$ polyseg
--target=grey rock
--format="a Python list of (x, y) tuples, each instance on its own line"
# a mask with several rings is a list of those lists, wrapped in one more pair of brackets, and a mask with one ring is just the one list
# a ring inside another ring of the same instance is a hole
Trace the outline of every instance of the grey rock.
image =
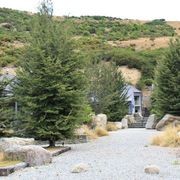
[(11, 160), (19, 160), (28, 163), (29, 166), (37, 166), (47, 164), (52, 162), (52, 154), (50, 152), (39, 146), (33, 145), (30, 145), (26, 146), (14, 146), (6, 150), (4, 153), (5, 158)]
[(118, 129), (122, 129), (122, 122), (114, 122), (116, 126)]
[(156, 130), (161, 130), (166, 127), (166, 126), (171, 124), (171, 125), (175, 126), (174, 125), (179, 123), (176, 122), (180, 121), (180, 116), (176, 116), (168, 114), (167, 114), (157, 123), (156, 128)]
[(79, 173), (88, 171), (88, 167), (89, 168), (87, 164), (83, 163), (78, 163), (80, 164), (76, 164), (72, 169), (71, 172), (74, 173)]
[(149, 165), (144, 168), (144, 172), (148, 174), (159, 174), (160, 172), (160, 170), (158, 166), (154, 165)]
[(136, 122), (135, 119), (134, 115), (127, 115), (123, 118), (127, 119), (128, 123), (128, 124), (132, 124)]
[(16, 137), (12, 137), (10, 138), (0, 138), (0, 151), (5, 151), (7, 149), (11, 148), (13, 146), (22, 146), (35, 144), (35, 140), (32, 138), (22, 138)]
[(128, 128), (128, 120), (125, 118), (123, 118), (121, 122), (122, 124), (122, 128), (124, 129)]
[(93, 116), (92, 121), (93, 128), (94, 127), (101, 127), (105, 129), (107, 124), (107, 115), (105, 114), (99, 114), (95, 116)]
[(149, 116), (145, 127), (147, 129), (154, 129), (156, 125), (157, 121), (156, 115), (154, 114), (153, 114)]

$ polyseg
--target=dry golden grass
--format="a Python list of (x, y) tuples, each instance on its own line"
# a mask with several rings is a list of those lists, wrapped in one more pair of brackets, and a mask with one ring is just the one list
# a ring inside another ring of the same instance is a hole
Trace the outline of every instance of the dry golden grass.
[(107, 131), (117, 131), (118, 129), (118, 128), (114, 123), (110, 122), (108, 122), (106, 128)]
[(107, 130), (103, 128), (99, 127), (96, 127), (95, 132), (97, 136), (102, 137), (100, 136), (105, 136), (109, 135)]
[(45, 149), (51, 152), (56, 151), (57, 151), (63, 148), (62, 146), (57, 146), (53, 147), (45, 147)]
[(176, 33), (179, 35), (180, 35), (180, 21), (168, 21), (167, 24), (168, 24), (174, 28), (175, 28)]
[(143, 38), (133, 39), (122, 41), (108, 41), (108, 44), (115, 47), (134, 47), (135, 50), (143, 50), (148, 49), (153, 50), (151, 49), (165, 48), (169, 46), (170, 39), (173, 37), (159, 37), (155, 38), (152, 40), (151, 38), (147, 37)]
[(4, 153), (2, 152), (0, 152), (0, 167), (5, 167), (13, 165), (20, 163), (20, 161), (12, 161), (4, 159)]
[(118, 71), (121, 71), (122, 75), (126, 81), (127, 82), (132, 83), (130, 84), (136, 85), (139, 81), (141, 77), (141, 72), (138, 70), (134, 68), (129, 68), (126, 66), (120, 66), (118, 69)]
[(180, 126), (178, 127), (176, 127), (168, 126), (162, 133), (153, 137), (152, 140), (151, 144), (154, 145), (156, 145), (166, 147), (179, 147), (180, 145)]
[(22, 161), (10, 161), (6, 160), (8, 161), (0, 161), (0, 167), (5, 167), (17, 164), (21, 162)]
[(89, 139), (97, 139), (98, 137), (94, 130), (90, 129), (88, 126), (84, 126), (84, 131), (85, 135), (87, 135)]
[(2, 152), (0, 152), (0, 163), (3, 159), (4, 161), (4, 153)]

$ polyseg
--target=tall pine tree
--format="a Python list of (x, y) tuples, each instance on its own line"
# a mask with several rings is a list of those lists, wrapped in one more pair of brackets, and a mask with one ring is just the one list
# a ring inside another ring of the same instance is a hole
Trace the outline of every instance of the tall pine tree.
[(69, 27), (66, 22), (55, 22), (52, 18), (53, 8), (51, 2), (47, 0), (42, 3), (38, 14), (34, 21), (32, 32), (32, 39), (30, 45), (28, 46), (24, 56), (21, 60), (20, 65), (20, 69), (17, 76), (18, 81), (15, 91), (17, 100), (19, 104), (19, 127), (18, 132), (22, 135), (29, 136), (45, 140), (49, 140), (49, 146), (55, 146), (55, 140), (71, 137), (73, 135), (74, 129), (79, 122), (80, 113), (82, 113), (84, 98), (85, 80), (82, 68), (83, 63), (81, 59), (77, 57), (73, 49), (72, 40), (67, 30)]
[(160, 117), (168, 113), (171, 114), (176, 115), (180, 115), (180, 40), (176, 39), (175, 41), (170, 43), (170, 46), (169, 51), (166, 55), (166, 57), (162, 60), (164, 61), (160, 61), (156, 69), (155, 80), (155, 89), (153, 95), (153, 112), (154, 112)]

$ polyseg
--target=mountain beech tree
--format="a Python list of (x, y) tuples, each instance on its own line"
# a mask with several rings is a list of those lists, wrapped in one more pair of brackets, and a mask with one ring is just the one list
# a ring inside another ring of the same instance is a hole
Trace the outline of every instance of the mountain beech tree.
[(31, 35), (31, 41), (27, 48), (25, 53), (20, 62), (20, 67), (17, 76), (17, 83), (15, 90), (16, 97), (19, 104), (19, 126), (18, 131), (19, 135), (25, 135), (23, 136), (33, 137), (37, 139), (48, 140), (50, 146), (55, 146), (55, 141), (61, 139), (72, 137), (75, 128), (82, 118), (81, 114), (83, 113), (85, 102), (85, 95), (84, 91), (85, 87), (85, 79), (83, 71), (83, 63), (81, 58), (74, 53), (72, 39), (68, 32), (69, 25), (64, 21), (60, 22), (54, 21), (52, 16), (53, 10), (52, 5), (50, 1), (45, 1), (41, 4), (39, 12), (34, 20)]

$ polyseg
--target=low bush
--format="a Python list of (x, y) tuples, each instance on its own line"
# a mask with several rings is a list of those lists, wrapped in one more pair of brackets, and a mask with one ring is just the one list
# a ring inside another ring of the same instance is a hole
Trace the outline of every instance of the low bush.
[(176, 127), (168, 126), (162, 133), (153, 137), (152, 140), (151, 144), (154, 145), (156, 145), (166, 147), (179, 147), (180, 145), (180, 126), (178, 127)]

